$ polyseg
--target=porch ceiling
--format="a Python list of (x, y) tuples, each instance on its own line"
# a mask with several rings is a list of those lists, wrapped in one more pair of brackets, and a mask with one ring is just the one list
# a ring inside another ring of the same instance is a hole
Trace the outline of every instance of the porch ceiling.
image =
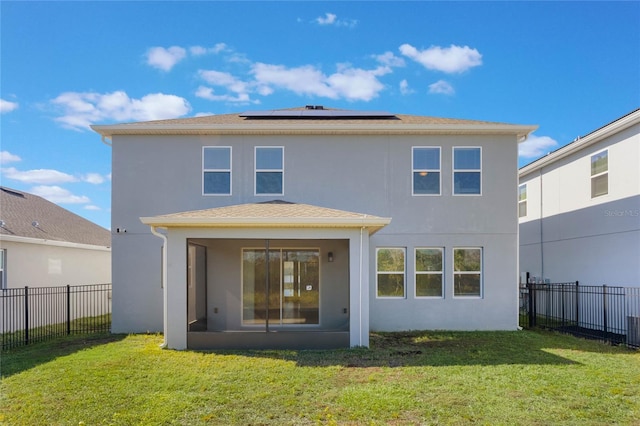
[(391, 218), (382, 217), (304, 204), (281, 201), (243, 204), (216, 208), (175, 213), (171, 214), (139, 218), (144, 224), (155, 227), (168, 228), (174, 227), (241, 228), (356, 228), (366, 227), (371, 235), (391, 222)]

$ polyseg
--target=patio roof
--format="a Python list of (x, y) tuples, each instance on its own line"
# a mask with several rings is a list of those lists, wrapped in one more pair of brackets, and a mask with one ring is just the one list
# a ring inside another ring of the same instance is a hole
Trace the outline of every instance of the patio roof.
[(268, 201), (270, 202), (244, 204), (200, 210), (175, 213), (150, 217), (141, 217), (140, 220), (147, 225), (164, 228), (178, 227), (235, 228), (343, 228), (368, 228), (371, 235), (390, 223), (391, 219), (362, 213), (358, 213), (284, 201)]

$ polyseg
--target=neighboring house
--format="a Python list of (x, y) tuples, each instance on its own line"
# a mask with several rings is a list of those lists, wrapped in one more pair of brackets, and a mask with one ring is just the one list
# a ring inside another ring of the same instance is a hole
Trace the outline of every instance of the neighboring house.
[(370, 330), (386, 331), (420, 329), (483, 330), (514, 330), (518, 327), (517, 146), (535, 126), (310, 107), (125, 124), (91, 126), (112, 143), (113, 299), (113, 332), (164, 331), (165, 343), (169, 348), (292, 348), (368, 346)]
[(0, 186), (0, 278), (2, 289), (10, 288), (97, 284), (111, 282), (111, 236), (109, 231), (55, 204), (35, 195)]
[(522, 281), (528, 272), (531, 281), (574, 282), (589, 285), (640, 286), (640, 108), (590, 133), (520, 169), (519, 203), (520, 229), (520, 268)]

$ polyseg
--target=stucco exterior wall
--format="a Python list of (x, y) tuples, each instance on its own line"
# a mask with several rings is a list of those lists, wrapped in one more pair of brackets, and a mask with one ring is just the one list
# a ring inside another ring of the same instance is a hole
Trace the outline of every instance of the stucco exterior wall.
[(6, 280), (7, 288), (60, 286), (67, 285), (81, 285), (111, 283), (111, 250), (104, 247), (93, 247), (70, 244), (55, 244), (55, 242), (26, 242), (8, 241), (4, 237), (0, 242), (0, 249), (6, 249)]
[[(578, 281), (584, 284), (601, 285), (640, 286), (640, 267), (637, 260), (640, 256), (640, 145), (640, 124), (636, 124), (607, 138), (537, 170), (520, 177), (520, 184), (527, 184), (527, 216), (520, 218), (520, 272), (555, 282), (565, 282)], [(608, 150), (608, 194), (591, 198), (591, 156), (604, 150)]]
[[(392, 218), (392, 222), (373, 236), (367, 248), (365, 267), (369, 289), (366, 303), (372, 329), (515, 329), (517, 325), (517, 171), (517, 145), (515, 136), (474, 136), (452, 135), (430, 136), (327, 136), (113, 136), (113, 180), (112, 229), (127, 229), (126, 233), (115, 233), (113, 239), (114, 331), (162, 330), (162, 310), (160, 282), (160, 239), (152, 236), (147, 226), (140, 222), (139, 217), (278, 199)], [(432, 246), (445, 248), (445, 295), (443, 299), (414, 299), (413, 248)], [(407, 250), (406, 282), (407, 298), (394, 300), (376, 298), (375, 248), (384, 246), (403, 247)], [(483, 247), (483, 296), (475, 299), (453, 298), (453, 247)], [(232, 146), (232, 196), (202, 196), (202, 146)], [(284, 195), (276, 197), (254, 195), (254, 146), (284, 146)], [(411, 146), (441, 146), (441, 176), (442, 196), (411, 196), (412, 171)], [(452, 196), (452, 150), (454, 146), (482, 147), (482, 196)]]

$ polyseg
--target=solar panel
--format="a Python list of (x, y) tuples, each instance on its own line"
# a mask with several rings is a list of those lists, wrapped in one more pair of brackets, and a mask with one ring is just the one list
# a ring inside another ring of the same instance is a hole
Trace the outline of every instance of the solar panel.
[(314, 107), (301, 110), (277, 110), (255, 111), (247, 111), (238, 115), (243, 118), (276, 119), (287, 118), (296, 119), (294, 118), (302, 119), (323, 118), (327, 119), (354, 118), (362, 119), (373, 118), (392, 118), (396, 115), (383, 111), (366, 111), (344, 110), (324, 109), (320, 107)]

